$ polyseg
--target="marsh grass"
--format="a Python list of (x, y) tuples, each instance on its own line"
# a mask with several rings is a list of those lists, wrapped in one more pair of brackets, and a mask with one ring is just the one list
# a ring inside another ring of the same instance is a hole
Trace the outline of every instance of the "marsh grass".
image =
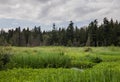
[[(79, 49), (75, 48), (74, 50), (74, 47), (72, 51), (72, 48), (68, 48), (68, 51), (65, 47), (64, 50), (60, 47), (56, 48), (52, 47), (48, 48), (47, 47), (48, 51), (46, 51), (46, 46), (44, 51), (43, 49), (45, 48), (36, 48), (36, 51), (35, 48), (29, 48), (27, 49), (26, 47), (24, 50), (20, 49), (22, 50), (18, 52), (14, 52), (17, 53), (11, 58), (11, 62), (8, 64), (9, 68), (36, 68), (57, 68), (61, 67), (65, 68), (76, 67), (84, 69), (86, 68), (90, 68), (96, 64), (94, 63), (97, 63), (95, 59), (95, 57), (91, 56), (87, 57), (87, 55), (83, 56), (85, 55), (82, 55), (82, 53), (84, 54), (84, 51), (83, 51)], [(77, 53), (76, 54), (76, 49), (80, 52), (81, 51), (81, 53)], [(79, 54), (81, 54), (80, 57)], [(29, 51), (27, 50), (29, 49)], [(50, 51), (51, 49), (51, 53)]]
[(16, 55), (13, 56), (10, 63), (14, 63), (15, 67), (20, 68), (44, 68), (49, 67), (56, 68), (61, 67), (65, 68), (70, 66), (71, 61), (69, 57), (65, 55), (64, 55), (63, 51), (62, 53), (43, 53), (34, 55), (30, 54)]
[[(81, 69), (91, 68), (95, 65), (102, 62), (111, 62), (120, 61), (119, 48), (105, 47), (97, 47), (99, 48), (90, 47), (90, 50), (93, 50), (91, 51), (86, 52), (85, 50), (89, 48), (86, 47), (82, 48), (78, 47), (50, 47), (52, 46), (48, 47), (16, 47), (12, 47), (12, 50), (10, 51), (14, 52), (14, 54), (11, 58), (11, 60), (9, 64), (6, 65), (10, 68), (18, 67), (17, 68), (47, 68), (45, 67), (51, 68), (55, 68), (63, 67), (65, 68), (74, 67), (83, 68)], [(9, 48), (8, 49), (9, 51)]]
[(0, 71), (0, 82), (119, 82), (120, 80), (119, 76), (120, 74), (120, 70), (118, 68), (110, 69), (110, 68), (108, 69), (103, 67), (102, 69), (97, 68), (89, 69), (81, 71), (72, 69), (66, 69), (60, 68), (56, 69), (54, 68), (50, 69), (52, 68), (42, 69), (16, 69), (5, 71)]
[[(5, 52), (8, 51), (12, 52), (13, 54), (14, 55), (10, 56), (10, 61), (4, 66), (11, 69), (9, 69), (0, 71), (0, 82), (120, 82), (120, 53), (120, 48), (118, 47), (96, 47), (98, 48), (90, 47), (93, 50), (91, 51), (85, 52), (86, 46), (85, 48), (75, 47), (27, 47), (13, 47), (9, 48), (4, 48)], [(81, 70), (83, 71), (76, 70), (70, 68), (76, 68)]]

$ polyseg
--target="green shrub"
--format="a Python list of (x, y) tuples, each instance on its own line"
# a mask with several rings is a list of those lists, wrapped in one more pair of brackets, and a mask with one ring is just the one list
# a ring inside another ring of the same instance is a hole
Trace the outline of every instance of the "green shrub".
[(84, 49), (84, 52), (91, 52), (92, 50), (92, 49), (88, 47)]
[[(6, 50), (6, 48), (0, 47), (0, 70), (3, 69), (5, 69), (7, 64), (8, 64), (10, 60), (10, 57), (11, 53), (10, 55), (9, 50)], [(7, 49), (8, 49), (9, 48), (7, 48)]]
[(95, 63), (99, 63), (102, 62), (102, 59), (98, 57), (96, 57), (91, 60), (91, 61)]
[(82, 61), (78, 62), (79, 61), (75, 61), (71, 63), (71, 67), (76, 67), (81, 69), (92, 68), (95, 64), (96, 63)]
[(86, 60), (90, 60), (89, 61), (94, 63), (98, 63), (102, 62), (102, 59), (100, 57), (88, 55), (86, 56)]

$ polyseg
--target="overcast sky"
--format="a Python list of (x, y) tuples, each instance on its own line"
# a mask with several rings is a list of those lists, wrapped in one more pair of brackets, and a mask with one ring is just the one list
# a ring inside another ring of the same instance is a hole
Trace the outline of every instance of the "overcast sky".
[(49, 26), (53, 24), (51, 23), (56, 23), (58, 26), (67, 25), (71, 20), (76, 23), (74, 24), (79, 26), (86, 25), (91, 21), (95, 19), (97, 19), (100, 21), (105, 17), (116, 19), (120, 21), (120, 0), (0, 0), (0, 28), (8, 29), (8, 28), (20, 26), (25, 27), (32, 27), (36, 25), (40, 25), (44, 27), (41, 29), (46, 29), (44, 30), (50, 29), (47, 25)]

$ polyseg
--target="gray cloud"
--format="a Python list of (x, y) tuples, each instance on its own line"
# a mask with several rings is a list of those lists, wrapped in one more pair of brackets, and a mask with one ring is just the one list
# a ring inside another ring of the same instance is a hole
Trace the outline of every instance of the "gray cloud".
[(120, 12), (120, 4), (119, 6), (120, 0), (0, 0), (0, 18), (4, 18), (21, 19), (30, 20), (35, 21), (46, 24), (47, 22), (47, 24), (55, 22), (63, 22), (72, 20), (75, 21), (79, 22), (82, 21), (86, 21), (92, 19), (96, 19), (96, 18), (100, 20), (105, 17), (114, 18), (119, 20), (120, 18), (119, 14)]

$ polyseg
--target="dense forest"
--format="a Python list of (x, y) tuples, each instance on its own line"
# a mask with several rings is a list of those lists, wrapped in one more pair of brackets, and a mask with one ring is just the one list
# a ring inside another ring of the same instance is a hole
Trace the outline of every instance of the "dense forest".
[(21, 29), (21, 27), (19, 27), (15, 29), (9, 29), (8, 32), (7, 32), (2, 29), (0, 32), (0, 46), (9, 46), (7, 45), (16, 46), (109, 46), (113, 45), (116, 46), (120, 46), (120, 22), (116, 21), (113, 21), (113, 19), (109, 20), (106, 18), (104, 18), (103, 21), (104, 22), (100, 25), (98, 25), (98, 21), (96, 20), (92, 21), (88, 26), (79, 28), (80, 27), (74, 26), (74, 24), (71, 20), (70, 23), (66, 29), (65, 28), (61, 28), (57, 29), (55, 24), (53, 24), (53, 29), (50, 31), (41, 31), (41, 27), (36, 27), (36, 26), (31, 30), (28, 28)]

